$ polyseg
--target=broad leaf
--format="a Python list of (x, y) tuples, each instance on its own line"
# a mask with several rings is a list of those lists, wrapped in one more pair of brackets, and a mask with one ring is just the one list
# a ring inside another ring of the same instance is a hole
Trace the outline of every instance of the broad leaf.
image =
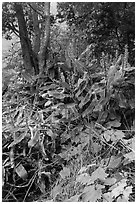
[(132, 192), (132, 186), (128, 186), (124, 189), (123, 194), (123, 198), (127, 199), (128, 200), (129, 200), (129, 196)]
[(126, 181), (127, 183), (127, 180), (126, 179), (122, 179), (121, 181), (110, 188), (110, 191), (112, 189), (111, 195), (113, 199), (114, 198), (115, 198), (121, 194), (123, 194), (124, 190), (127, 185)]
[(106, 178), (108, 175), (109, 174), (106, 174), (104, 169), (100, 167), (98, 167), (92, 174), (90, 180), (92, 182), (93, 182), (98, 179), (102, 180)]
[[(102, 194), (102, 192), (101, 188), (96, 188), (94, 187), (96, 186), (93, 185), (85, 187), (83, 193), (81, 197), (82, 197), (82, 201), (85, 202), (96, 202), (98, 198), (99, 199), (100, 199)], [(104, 186), (101, 187), (104, 188)]]
[(122, 159), (122, 157), (111, 156), (110, 163), (109, 161), (108, 168), (114, 169), (112, 168), (118, 168), (121, 163)]
[(104, 181), (105, 186), (106, 185), (110, 185), (110, 186), (116, 183), (117, 180), (114, 178), (106, 178)]
[(135, 153), (133, 152), (129, 152), (131, 153), (124, 154), (124, 157), (130, 160), (130, 161), (134, 161), (135, 159)]
[(52, 197), (55, 199), (57, 195), (61, 193), (62, 188), (60, 184), (58, 185), (56, 185), (52, 190)]
[(64, 167), (62, 171), (60, 173), (61, 178), (64, 179), (65, 179), (65, 178), (70, 176), (70, 169), (65, 167)]
[(107, 142), (108, 141), (109, 141), (114, 133), (115, 132), (111, 129), (112, 130), (107, 130), (103, 133), (105, 134), (103, 135)]
[(88, 184), (90, 180), (91, 177), (86, 173), (84, 173), (80, 175), (76, 178), (76, 182), (79, 182), (83, 184)]
[(124, 138), (122, 137), (125, 137), (124, 131), (123, 133), (121, 130), (116, 130), (112, 136), (111, 137), (111, 141), (116, 141), (122, 139)]
[(106, 123), (106, 127), (108, 128), (113, 127), (120, 127), (121, 123), (119, 121), (115, 120), (113, 121), (109, 121), (111, 122)]

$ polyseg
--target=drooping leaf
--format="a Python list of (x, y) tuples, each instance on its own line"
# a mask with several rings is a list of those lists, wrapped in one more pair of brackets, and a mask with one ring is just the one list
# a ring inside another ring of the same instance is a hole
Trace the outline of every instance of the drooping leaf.
[(83, 117), (87, 116), (87, 115), (92, 113), (94, 108), (96, 104), (96, 103), (95, 99), (94, 101), (92, 101), (90, 105), (88, 107), (82, 114)]
[(90, 100), (92, 94), (92, 90), (89, 90), (85, 97), (84, 98), (79, 105), (80, 109), (81, 108)]
[(19, 113), (16, 120), (17, 122), (15, 124), (16, 126), (20, 124), (23, 119), (24, 111), (23, 110), (23, 106), (19, 111)]
[[(75, 95), (78, 99), (79, 95), (81, 95), (81, 94), (86, 87), (87, 83), (87, 82), (88, 81), (84, 80), (80, 82), (78, 80), (79, 85), (78, 86), (78, 90), (76, 94)], [(81, 80), (80, 78), (79, 80)]]
[(30, 74), (26, 72), (22, 72), (22, 75), (25, 80), (30, 83), (33, 83), (34, 81), (34, 80), (31, 74)]
[(42, 194), (43, 192), (43, 194), (46, 193), (46, 189), (45, 180), (43, 179), (41, 179), (38, 186), (39, 186), (39, 188)]
[(84, 64), (78, 60), (76, 59), (73, 61), (72, 61), (78, 72), (82, 74), (83, 76), (85, 69)]
[(30, 141), (29, 139), (28, 146), (28, 147), (32, 147), (36, 145), (35, 144), (38, 142), (39, 138), (39, 130), (36, 130), (34, 135), (31, 139)]

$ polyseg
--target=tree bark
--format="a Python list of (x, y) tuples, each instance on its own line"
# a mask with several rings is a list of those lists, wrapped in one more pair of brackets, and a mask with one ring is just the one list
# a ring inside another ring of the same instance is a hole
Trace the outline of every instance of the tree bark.
[(38, 74), (38, 64), (37, 57), (34, 53), (32, 49), (31, 42), (28, 36), (28, 33), (24, 16), (23, 9), (21, 3), (14, 3), (14, 7), (16, 12), (16, 16), (18, 20), (19, 32), (20, 41), (22, 50), (22, 53), (24, 64), (25, 69), (27, 73), (34, 74)]
[(40, 33), (39, 22), (38, 18), (37, 5), (35, 2), (32, 2), (31, 5), (33, 9), (32, 14), (33, 23), (34, 33), (33, 45), (33, 49), (36, 55), (38, 55), (38, 53), (40, 49)]
[(44, 29), (43, 36), (41, 40), (40, 50), (39, 55), (39, 65), (40, 73), (43, 74), (46, 70), (46, 62), (48, 58), (49, 48), (50, 32), (50, 2), (45, 2), (44, 5)]

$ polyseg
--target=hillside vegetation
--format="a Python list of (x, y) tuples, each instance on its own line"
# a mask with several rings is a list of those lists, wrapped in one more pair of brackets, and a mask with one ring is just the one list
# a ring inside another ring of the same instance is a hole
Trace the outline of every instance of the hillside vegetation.
[[(132, 41), (123, 45), (124, 39), (124, 33), (112, 50), (113, 42), (110, 41), (115, 36), (110, 32), (109, 46), (107, 37), (101, 41), (105, 46), (103, 52), (103, 44), (99, 44), (93, 37), (94, 43), (90, 41), (89, 32), (87, 34), (84, 25), (83, 30), (78, 27), (87, 13), (86, 20), (90, 24), (88, 9), (86, 3), (80, 4), (83, 14), (79, 13), (79, 8), (77, 4), (73, 4), (67, 2), (58, 4), (58, 16), (49, 18), (49, 4), (43, 3), (3, 3), (3, 35), (7, 38), (12, 37), (11, 30), (6, 23), (8, 19), (15, 25), (19, 30), (19, 37), (21, 44), (17, 45), (17, 41), (12, 47), (10, 51), (3, 57), (7, 64), (3, 71), (2, 121), (2, 170), (3, 182), (2, 197), (4, 202), (22, 202), (26, 201), (51, 202), (131, 202), (135, 201), (135, 82), (134, 51), (132, 36), (128, 36)], [(92, 6), (92, 16), (96, 10), (106, 13), (114, 7), (114, 3), (106, 4), (98, 3)], [(42, 16), (45, 24), (41, 23), (39, 29), (44, 26), (46, 34), (41, 32), (41, 37), (36, 39), (37, 29), (34, 22), (39, 19), (37, 15)], [(26, 33), (24, 31), (25, 39), (20, 32), (20, 16), (18, 12), (18, 5), (21, 8), (24, 16)], [(61, 28), (55, 21), (65, 21), (67, 26), (67, 30)], [(94, 17), (94, 23), (98, 24), (101, 13), (97, 13)], [(132, 11), (133, 7), (129, 4), (126, 8), (127, 13)], [(94, 28), (94, 24), (92, 29), (87, 31), (93, 31), (94, 37), (98, 35)], [(64, 19), (63, 12), (69, 14), (68, 18)], [(72, 15), (72, 10), (69, 8), (73, 8), (76, 16)], [(88, 36), (88, 39), (81, 40), (83, 36)], [(47, 12), (45, 17), (42, 11)], [(25, 55), (25, 49), (29, 56)]]

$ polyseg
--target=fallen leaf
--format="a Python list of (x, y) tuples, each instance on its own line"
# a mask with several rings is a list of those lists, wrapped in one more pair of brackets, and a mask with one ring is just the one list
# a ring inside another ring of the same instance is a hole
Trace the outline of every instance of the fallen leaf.
[(16, 172), (20, 178), (25, 179), (26, 179), (28, 175), (27, 172), (22, 164), (18, 165), (15, 169)]

